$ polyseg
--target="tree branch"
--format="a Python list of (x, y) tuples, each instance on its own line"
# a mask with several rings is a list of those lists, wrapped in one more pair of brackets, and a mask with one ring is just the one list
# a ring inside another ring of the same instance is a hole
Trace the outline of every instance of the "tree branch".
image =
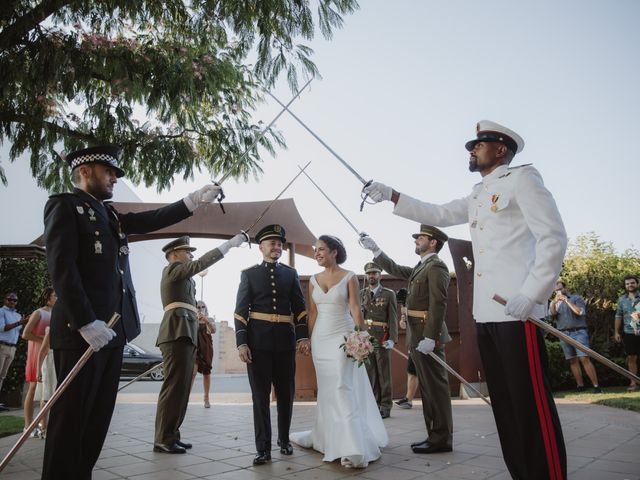
[(29, 12), (19, 18), (13, 23), (2, 30), (0, 34), (0, 48), (3, 52), (13, 47), (31, 31), (47, 18), (65, 6), (73, 3), (73, 0), (45, 0)]
[[(50, 121), (42, 120), (39, 122), (35, 122), (41, 124), (43, 128), (49, 129), (63, 136), (67, 136), (87, 141), (96, 141), (97, 139), (94, 135), (83, 132), (59, 125)], [(0, 112), (0, 123), (19, 123), (24, 124), (29, 123), (34, 120), (34, 117), (26, 115), (17, 114), (12, 112)]]

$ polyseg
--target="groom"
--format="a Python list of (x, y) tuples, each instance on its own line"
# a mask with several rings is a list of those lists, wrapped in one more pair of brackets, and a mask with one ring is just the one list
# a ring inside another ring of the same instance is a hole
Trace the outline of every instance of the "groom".
[(448, 290), (450, 278), (447, 266), (437, 255), (448, 239), (447, 235), (437, 228), (429, 225), (421, 225), (419, 233), (413, 234), (415, 241), (415, 253), (420, 256), (420, 261), (415, 267), (399, 266), (380, 249), (372, 238), (368, 236), (363, 237), (361, 241), (364, 248), (372, 251), (375, 263), (394, 276), (408, 280), (407, 309), (407, 345), (416, 368), (423, 406), (423, 411), (428, 437), (425, 441), (411, 444), (412, 452), (425, 454), (452, 451), (452, 411), (447, 371), (428, 354), (432, 352), (445, 361), (444, 344), (452, 341), (445, 322)]
[(278, 423), (278, 445), (282, 454), (291, 455), (293, 450), (289, 440), (289, 432), (295, 388), (295, 351), (308, 356), (310, 349), (305, 301), (296, 270), (278, 262), (285, 242), (285, 230), (281, 225), (273, 224), (265, 227), (256, 234), (255, 239), (264, 258), (261, 263), (242, 271), (234, 315), (237, 347), (241, 361), (247, 363), (248, 376), (252, 392), (255, 439), (257, 453), (253, 461), (253, 465), (261, 465), (271, 460), (270, 392), (273, 384), (277, 401)]

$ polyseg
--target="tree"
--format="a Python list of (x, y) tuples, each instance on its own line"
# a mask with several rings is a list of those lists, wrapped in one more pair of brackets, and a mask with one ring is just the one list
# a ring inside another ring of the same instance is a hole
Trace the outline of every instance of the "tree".
[[(133, 2), (126, 0), (4, 0), (0, 18), (0, 141), (11, 141), (10, 161), (24, 152), (30, 152), (30, 168), (39, 185), (55, 191), (69, 186), (69, 172), (53, 150), (62, 143), (65, 152), (100, 142), (123, 145), (123, 166), (133, 183), (157, 184), (158, 192), (170, 186), (176, 173), (190, 179), (196, 170), (206, 170), (214, 176), (228, 172), (240, 179), (262, 172), (257, 146), (241, 159), (240, 154), (254, 143), (263, 126), (250, 123), (250, 114), (263, 98), (261, 89), (271, 87), (284, 71), (292, 91), (297, 89), (299, 75), (309, 78), (318, 75), (309, 46), (295, 43), (296, 39), (312, 40), (317, 27), (325, 38), (331, 38), (334, 29), (342, 27), (343, 16), (357, 9), (357, 0), (143, 0)], [(273, 154), (275, 146), (284, 147), (284, 139), (271, 128), (257, 144)], [(0, 167), (0, 179), (6, 185), (5, 173)], [(318, 9), (314, 17), (310, 3)]]
[[(612, 243), (601, 240), (593, 231), (579, 236), (570, 243), (564, 260), (561, 277), (570, 293), (581, 295), (585, 300), (587, 307), (587, 319), (591, 348), (622, 366), (625, 366), (623, 346), (612, 341), (614, 318), (617, 299), (624, 291), (623, 279), (628, 274), (640, 274), (640, 251), (630, 248), (621, 253), (617, 252)], [(572, 386), (573, 382), (561, 349), (555, 338), (547, 337), (551, 378), (554, 388)], [(600, 385), (616, 385), (623, 384), (628, 380), (595, 361)]]
[(618, 253), (611, 242), (601, 241), (594, 231), (577, 237), (575, 241), (571, 242), (564, 260), (561, 276), (566, 283), (569, 291), (577, 293), (584, 297), (588, 305), (597, 308), (608, 310), (615, 308), (615, 304), (620, 295), (624, 292), (623, 278), (628, 274), (638, 275), (640, 271), (640, 252), (635, 249), (628, 249), (622, 253)]

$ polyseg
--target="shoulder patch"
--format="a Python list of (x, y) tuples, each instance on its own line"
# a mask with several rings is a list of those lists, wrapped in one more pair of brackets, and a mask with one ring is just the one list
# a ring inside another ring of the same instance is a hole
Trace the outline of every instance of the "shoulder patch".
[(515, 170), (525, 167), (531, 166), (534, 164), (530, 163), (529, 164), (525, 164), (512, 167), (508, 167), (508, 171)]
[(73, 197), (76, 195), (70, 192), (61, 192), (63, 193), (58, 193), (50, 195), (49, 198), (66, 198)]

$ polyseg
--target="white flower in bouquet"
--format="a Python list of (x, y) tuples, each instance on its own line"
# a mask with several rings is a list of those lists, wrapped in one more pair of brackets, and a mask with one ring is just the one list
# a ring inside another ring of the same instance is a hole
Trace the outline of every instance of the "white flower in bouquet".
[(635, 311), (630, 314), (631, 318), (630, 324), (633, 329), (635, 334), (638, 335), (640, 332), (640, 311)]
[(359, 327), (355, 327), (354, 331), (345, 336), (344, 335), (345, 342), (339, 346), (346, 352), (347, 357), (358, 363), (358, 367), (362, 366), (376, 346), (377, 340), (369, 334), (366, 330), (362, 331)]

